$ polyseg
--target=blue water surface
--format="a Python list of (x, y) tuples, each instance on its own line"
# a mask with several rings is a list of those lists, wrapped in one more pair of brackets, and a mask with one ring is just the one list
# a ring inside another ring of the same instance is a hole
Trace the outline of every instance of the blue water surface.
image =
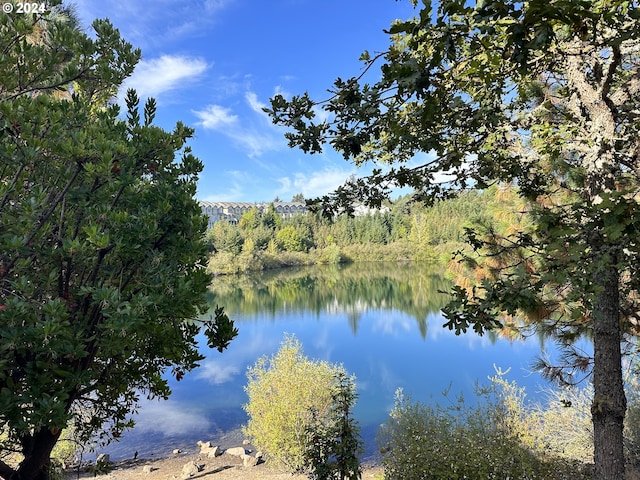
[[(547, 382), (531, 370), (532, 363), (541, 350), (541, 345), (534, 340), (511, 342), (500, 338), (476, 335), (472, 332), (458, 336), (443, 326), (444, 320), (440, 312), (426, 309), (421, 326), (416, 316), (371, 301), (357, 300), (346, 306), (337, 301), (328, 302), (321, 308), (307, 309), (285, 302), (277, 308), (245, 313), (228, 309), (229, 316), (234, 319), (239, 333), (225, 352), (207, 351), (201, 366), (178, 382), (173, 377), (169, 380), (173, 393), (168, 401), (143, 400), (139, 413), (135, 415), (136, 427), (124, 435), (120, 441), (100, 450), (111, 454), (113, 459), (129, 458), (136, 451), (142, 456), (165, 455), (175, 448), (194, 449), (196, 440), (211, 440), (218, 443), (228, 435), (235, 442), (239, 436), (233, 434), (248, 420), (241, 406), (248, 401), (244, 390), (247, 368), (261, 356), (274, 354), (279, 348), (286, 334), (295, 335), (302, 344), (304, 352), (308, 357), (343, 364), (346, 370), (355, 375), (359, 397), (354, 413), (365, 439), (367, 457), (376, 454), (375, 432), (393, 406), (395, 392), (399, 387), (415, 401), (446, 403), (441, 393), (449, 388), (452, 399), (460, 393), (473, 402), (475, 383), (486, 384), (497, 369), (510, 370), (506, 378), (526, 388), (527, 398), (536, 399), (542, 387), (548, 386)], [(225, 304), (222, 298), (216, 298), (215, 304)]]

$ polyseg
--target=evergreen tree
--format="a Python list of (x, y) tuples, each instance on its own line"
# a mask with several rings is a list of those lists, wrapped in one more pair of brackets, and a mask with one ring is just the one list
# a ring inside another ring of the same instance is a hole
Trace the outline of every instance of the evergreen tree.
[(95, 40), (56, 15), (44, 14), (0, 16), (0, 191), (0, 426), (2, 451), (18, 453), (22, 459), (17, 466), (0, 459), (0, 477), (15, 480), (47, 480), (51, 477), (50, 455), (64, 428), (72, 425), (81, 442), (100, 434), (104, 439), (115, 438), (132, 425), (129, 414), (137, 408), (140, 395), (165, 398), (171, 393), (163, 374), (170, 372), (179, 379), (202, 359), (195, 338), (203, 329), (209, 346), (223, 351), (237, 332), (221, 308), (215, 311), (215, 319), (197, 321), (207, 308), (205, 294), (211, 278), (205, 271), (207, 249), (203, 238), (206, 222), (194, 197), (202, 164), (185, 145), (193, 131), (179, 123), (170, 133), (153, 125), (156, 104), (151, 98), (140, 113), (135, 91), (127, 93), (127, 121), (120, 120), (118, 107), (104, 102), (132, 72), (141, 54), (124, 41), (108, 21), (94, 21)]

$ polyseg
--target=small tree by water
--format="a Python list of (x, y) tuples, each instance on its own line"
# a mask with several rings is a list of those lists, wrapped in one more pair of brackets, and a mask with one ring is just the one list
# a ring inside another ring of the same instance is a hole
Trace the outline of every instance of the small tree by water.
[(304, 356), (301, 343), (293, 336), (286, 336), (279, 351), (272, 357), (263, 356), (247, 371), (248, 383), (245, 389), (250, 399), (244, 408), (249, 416), (249, 420), (243, 431), (252, 441), (275, 464), (292, 472), (311, 471), (316, 479), (356, 479), (360, 477), (358, 455), (361, 449), (361, 442), (356, 424), (351, 418), (351, 409), (355, 402), (355, 379), (347, 374), (344, 367), (324, 361), (311, 360)]
[(333, 423), (325, 424), (314, 414), (312, 423), (307, 427), (307, 445), (305, 451), (305, 455), (310, 467), (310, 477), (314, 480), (360, 480), (362, 473), (358, 455), (362, 452), (362, 444), (357, 423), (352, 417), (352, 408), (357, 398), (353, 377), (347, 377), (345, 371), (337, 372), (333, 395), (333, 404), (331, 408), (331, 415), (334, 419)]

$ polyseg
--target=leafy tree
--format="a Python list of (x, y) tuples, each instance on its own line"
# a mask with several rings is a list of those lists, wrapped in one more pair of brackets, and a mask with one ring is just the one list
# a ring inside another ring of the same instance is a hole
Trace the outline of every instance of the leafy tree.
[(288, 251), (303, 251), (304, 247), (302, 241), (302, 239), (298, 231), (295, 227), (291, 225), (287, 225), (280, 229), (276, 234), (275, 239), (277, 243), (283, 250)]
[(336, 375), (330, 416), (334, 419), (333, 423), (317, 417), (316, 412), (312, 410), (314, 420), (306, 427), (307, 439), (307, 446), (305, 452), (305, 456), (309, 464), (310, 472), (309, 476), (313, 480), (361, 480), (362, 472), (359, 456), (362, 452), (362, 444), (357, 423), (352, 417), (352, 409), (355, 404), (357, 395), (353, 378), (347, 377), (346, 372), (340, 370)]
[(317, 224), (313, 216), (309, 215), (296, 214), (292, 218), (288, 219), (283, 222), (284, 226), (290, 225), (294, 227), (300, 237), (303, 246), (303, 250), (307, 250), (315, 245), (314, 236), (314, 232), (317, 228)]
[[(0, 155), (0, 411), (1, 451), (14, 451), (23, 458), (15, 465), (0, 461), (0, 477), (20, 480), (49, 479), (51, 453), (64, 428), (72, 426), (80, 442), (99, 436), (106, 442), (133, 424), (128, 415), (137, 408), (139, 396), (166, 398), (170, 392), (164, 374), (169, 371), (179, 379), (202, 359), (194, 339), (203, 327), (208, 345), (222, 351), (237, 332), (221, 308), (216, 310), (215, 319), (195, 321), (206, 309), (205, 293), (211, 277), (205, 272), (207, 251), (203, 236), (207, 224), (194, 197), (201, 164), (185, 145), (193, 131), (179, 123), (171, 133), (152, 125), (156, 105), (151, 98), (145, 105), (142, 121), (135, 92), (127, 93), (127, 121), (120, 119), (118, 106), (104, 104), (104, 92), (113, 92), (132, 71), (141, 54), (126, 43), (108, 21), (95, 21), (95, 40), (53, 15), (0, 15)], [(47, 41), (33, 42), (28, 39), (38, 28)], [(65, 90), (69, 95), (52, 95)]]
[(273, 230), (261, 225), (256, 228), (247, 232), (247, 238), (251, 238), (254, 242), (255, 247), (260, 250), (265, 250), (272, 239), (274, 235)]
[(206, 238), (213, 246), (216, 251), (222, 251), (237, 254), (242, 250), (243, 239), (237, 226), (225, 221), (217, 221), (207, 233)]
[(355, 225), (353, 219), (345, 215), (339, 217), (333, 226), (335, 233), (334, 237), (339, 245), (347, 245), (352, 243), (356, 243), (356, 236)]
[(296, 193), (292, 198), (291, 202), (297, 202), (304, 203), (305, 201), (304, 195), (301, 193)]
[[(320, 463), (327, 465), (330, 460), (340, 460), (341, 464), (337, 468), (343, 472), (359, 470), (349, 454), (357, 454), (359, 447), (358, 434), (347, 412), (355, 402), (355, 378), (347, 376), (343, 367), (323, 361), (310, 360), (303, 353), (301, 343), (293, 336), (287, 336), (276, 354), (271, 357), (262, 356), (247, 372), (248, 383), (245, 389), (250, 400), (244, 407), (250, 419), (244, 430), (256, 446), (264, 450), (270, 460), (294, 472), (306, 470), (310, 467), (317, 468)], [(331, 457), (309, 451), (315, 447), (308, 437), (311, 430), (317, 444), (330, 445)]]
[(386, 242), (388, 235), (388, 227), (386, 223), (386, 218), (378, 213), (371, 215), (364, 215), (353, 220), (355, 225), (357, 237), (360, 243), (370, 243), (383, 244)]
[[(640, 11), (635, 0), (547, 2), (541, 0), (498, 2), (443, 0), (434, 11), (429, 1), (424, 0), (415, 18), (391, 24), (389, 50), (374, 56), (365, 51), (361, 57), (366, 69), (359, 77), (336, 80), (332, 97), (320, 105), (334, 117), (314, 123), (315, 102), (306, 94), (290, 99), (274, 96), (269, 112), (274, 121), (293, 128), (286, 134), (292, 146), (319, 153), (327, 141), (347, 159), (390, 163), (365, 178), (353, 179), (332, 194), (319, 199), (319, 208), (328, 214), (347, 210), (356, 200), (379, 206), (394, 186), (414, 187), (415, 198), (428, 201), (454, 195), (471, 185), (482, 190), (495, 183), (515, 184), (531, 221), (509, 235), (469, 233), (472, 247), (489, 257), (494, 266), (471, 289), (456, 287), (454, 300), (446, 310), (447, 325), (459, 333), (471, 328), (480, 333), (501, 327), (506, 318), (556, 337), (567, 347), (583, 334), (593, 338), (594, 354), (591, 360), (575, 351), (568, 351), (569, 367), (592, 367), (595, 477), (600, 480), (624, 478), (623, 428), (626, 406), (621, 367), (621, 342), (637, 333), (640, 246), (637, 241), (640, 154), (638, 110), (640, 99)], [(404, 164), (420, 152), (428, 154), (420, 166)], [(556, 378), (563, 378), (562, 366), (549, 365), (546, 371)], [(371, 84), (364, 81), (380, 62), (380, 77)]]
[(425, 216), (421, 215), (415, 215), (412, 219), (411, 229), (409, 233), (408, 238), (411, 242), (419, 247), (418, 251), (416, 256), (421, 259), (429, 259), (431, 250), (430, 240), (430, 236), (428, 232), (428, 225)]
[(247, 231), (252, 230), (258, 227), (261, 223), (261, 216), (259, 211), (257, 207), (253, 207), (243, 213), (238, 223), (238, 227), (242, 230)]
[(275, 230), (282, 225), (282, 218), (278, 214), (273, 203), (270, 203), (265, 213), (263, 213), (261, 221), (263, 226), (271, 230)]

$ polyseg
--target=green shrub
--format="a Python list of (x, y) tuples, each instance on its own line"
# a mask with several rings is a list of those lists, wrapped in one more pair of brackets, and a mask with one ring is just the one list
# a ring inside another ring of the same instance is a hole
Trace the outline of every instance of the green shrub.
[(297, 266), (311, 265), (315, 263), (314, 259), (309, 254), (302, 252), (279, 251), (275, 253), (271, 253), (267, 251), (264, 256), (264, 269), (276, 269)]
[(230, 252), (225, 252), (221, 251), (210, 255), (207, 268), (207, 271), (214, 274), (231, 274), (238, 273), (238, 268), (236, 260), (237, 256)]
[(336, 244), (330, 244), (325, 247), (321, 249), (314, 251), (317, 256), (316, 263), (323, 264), (338, 264), (342, 262), (342, 257), (340, 249)]
[(300, 342), (293, 336), (287, 336), (281, 346), (280, 350), (272, 357), (263, 356), (247, 371), (248, 383), (245, 390), (250, 398), (244, 408), (250, 418), (243, 430), (255, 446), (264, 452), (269, 461), (292, 472), (304, 471), (309, 469), (308, 450), (309, 428), (319, 424), (330, 427), (337, 424), (335, 392), (340, 389), (339, 378), (348, 378), (347, 388), (351, 393), (355, 387), (353, 377), (347, 377), (344, 367), (323, 361), (313, 361), (304, 356)]
[(278, 246), (281, 250), (296, 252), (305, 251), (305, 248), (302, 237), (297, 229), (291, 225), (283, 226), (279, 231), (276, 232), (275, 239)]
[(237, 272), (261, 271), (264, 267), (264, 253), (261, 251), (251, 250), (247, 249), (247, 251), (243, 251), (240, 255), (236, 257)]
[(306, 430), (307, 435), (305, 453), (305, 458), (309, 465), (310, 472), (309, 477), (313, 480), (360, 480), (362, 473), (359, 457), (363, 450), (357, 422), (352, 418), (351, 411), (356, 399), (355, 385), (352, 378), (346, 376), (345, 372), (338, 372), (332, 396), (333, 401), (330, 414), (332, 422), (326, 423), (316, 415), (316, 410), (312, 410), (313, 417), (311, 423)]
[(218, 252), (228, 252), (235, 255), (239, 253), (241, 250), (243, 239), (237, 226), (225, 221), (218, 221), (213, 226), (206, 234), (206, 242)]
[(385, 480), (410, 479), (450, 480), (461, 479), (478, 480), (511, 478), (557, 480), (564, 479), (579, 480), (591, 478), (581, 463), (557, 457), (535, 449), (538, 438), (531, 432), (538, 415), (530, 416), (524, 404), (524, 390), (503, 379), (501, 371), (489, 386), (477, 389), (478, 402), (472, 407), (467, 405), (462, 397), (444, 407), (438, 405), (424, 405), (412, 402), (398, 391), (395, 405), (386, 423), (381, 427), (378, 438), (381, 448)]
[(344, 258), (354, 262), (404, 261), (416, 258), (417, 247), (409, 242), (405, 241), (399, 241), (391, 244), (375, 244), (371, 243), (365, 244), (352, 244), (340, 248)]

